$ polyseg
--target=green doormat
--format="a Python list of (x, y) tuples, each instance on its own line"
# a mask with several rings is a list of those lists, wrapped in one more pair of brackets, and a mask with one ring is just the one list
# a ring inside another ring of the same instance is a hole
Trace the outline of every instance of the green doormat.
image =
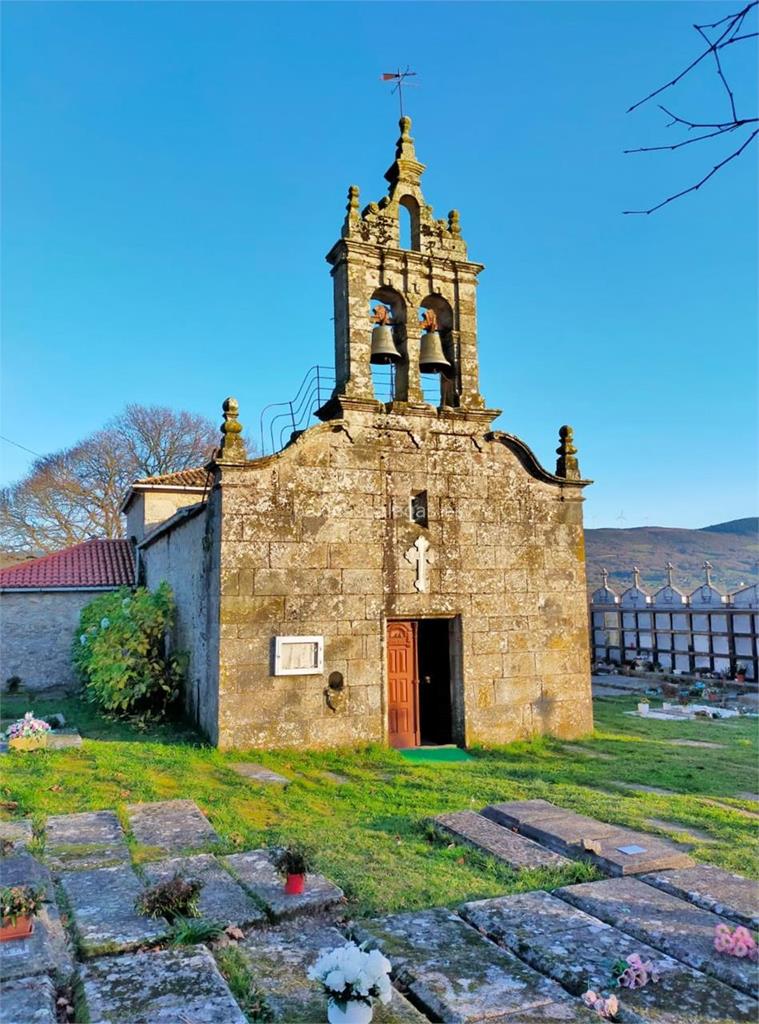
[(448, 762), (462, 762), (474, 759), (470, 755), (460, 748), (449, 746), (445, 747), (421, 747), (405, 749), (398, 751), (406, 760), (417, 763)]

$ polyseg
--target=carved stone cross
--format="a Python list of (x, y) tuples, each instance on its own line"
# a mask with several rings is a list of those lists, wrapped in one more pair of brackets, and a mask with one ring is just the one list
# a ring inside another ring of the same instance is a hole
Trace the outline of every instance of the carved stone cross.
[(416, 566), (417, 574), (414, 585), (418, 592), (427, 592), (429, 584), (428, 575), (428, 567), (433, 563), (435, 558), (434, 553), (430, 550), (430, 543), (424, 536), (420, 536), (406, 552), (405, 557), (409, 563)]

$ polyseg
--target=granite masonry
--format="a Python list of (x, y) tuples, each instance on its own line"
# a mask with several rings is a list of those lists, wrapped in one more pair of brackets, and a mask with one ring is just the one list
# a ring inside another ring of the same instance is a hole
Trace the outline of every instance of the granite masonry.
[[(189, 652), (187, 707), (211, 741), (222, 747), (343, 746), (372, 741), (407, 747), (422, 743), (501, 743), (538, 734), (575, 738), (592, 729), (582, 517), (583, 486), (570, 427), (561, 427), (556, 472), (545, 470), (523, 440), (491, 426), (500, 410), (487, 408), (479, 386), (476, 286), (483, 265), (470, 261), (456, 211), (437, 221), (421, 192), (423, 165), (417, 160), (408, 117), (403, 119), (386, 197), (360, 210), (357, 187), (351, 186), (341, 237), (327, 256), (334, 282), (335, 389), (316, 414), (322, 422), (294, 434), (284, 449), (270, 456), (247, 459), (235, 399), (225, 401), (221, 448), (206, 468), (139, 481), (125, 502), (141, 580), (152, 587), (166, 578), (177, 597), (176, 646)], [(372, 372), (378, 360), (394, 364), (390, 401), (378, 399)], [(430, 368), (438, 371), (438, 404), (426, 402), (423, 380)], [(410, 248), (401, 248), (399, 218), (410, 219)]]

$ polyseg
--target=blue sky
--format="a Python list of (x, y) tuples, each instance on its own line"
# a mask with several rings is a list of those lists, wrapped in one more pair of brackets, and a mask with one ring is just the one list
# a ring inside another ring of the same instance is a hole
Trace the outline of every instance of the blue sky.
[[(363, 203), (381, 198), (397, 132), (397, 103), (378, 75), (410, 62), (421, 86), (407, 93), (426, 196), (440, 217), (456, 206), (471, 258), (486, 263), (479, 289), (481, 383), (488, 404), (504, 409), (497, 426), (524, 438), (551, 469), (559, 424), (573, 423), (583, 471), (597, 481), (587, 492), (586, 526), (691, 526), (756, 514), (757, 147), (695, 194), (649, 217), (623, 217), (622, 209), (643, 207), (694, 182), (729, 151), (724, 139), (665, 154), (622, 155), (623, 148), (671, 140), (653, 103), (628, 116), (626, 107), (682, 68), (698, 51), (691, 23), (715, 21), (734, 9), (727, 3), (488, 3), (487, 4), (5, 3), (3, 13), (3, 359), (2, 434), (37, 452), (53, 451), (96, 429), (128, 401), (169, 404), (220, 419), (220, 402), (231, 392), (240, 400), (241, 419), (254, 433), (262, 405), (293, 396), (308, 366), (333, 363), (331, 279), (324, 256), (339, 235), (348, 184), (359, 184)], [(725, 117), (727, 103), (709, 66), (669, 99), (675, 110), (699, 121)], [(755, 65), (748, 50), (730, 65), (740, 113), (753, 114)], [(28, 469), (32, 456), (2, 443), (3, 481), (13, 481)]]

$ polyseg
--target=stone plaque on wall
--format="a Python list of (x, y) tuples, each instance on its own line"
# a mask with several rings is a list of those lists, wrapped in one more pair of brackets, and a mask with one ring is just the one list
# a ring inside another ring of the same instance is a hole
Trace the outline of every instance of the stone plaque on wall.
[(323, 636), (276, 636), (274, 640), (274, 675), (292, 675), (319, 674), (323, 672)]

